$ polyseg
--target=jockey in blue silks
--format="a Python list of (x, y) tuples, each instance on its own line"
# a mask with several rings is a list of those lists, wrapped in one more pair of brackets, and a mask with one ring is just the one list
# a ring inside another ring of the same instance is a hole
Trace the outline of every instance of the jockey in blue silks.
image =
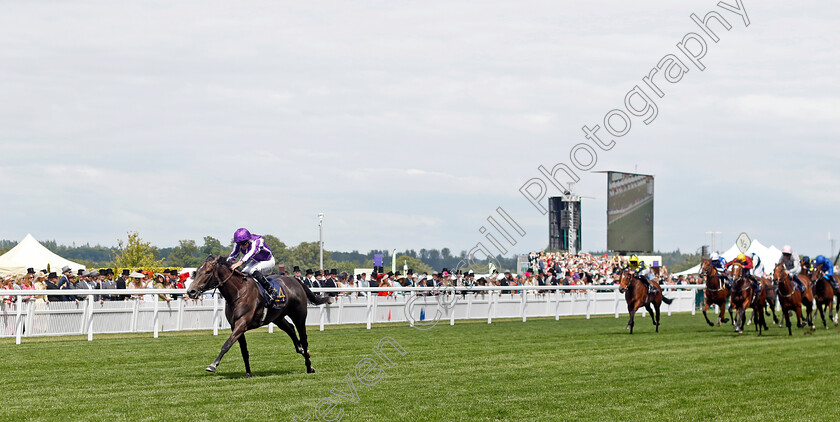
[(717, 271), (717, 275), (722, 279), (723, 279), (727, 286), (731, 288), (731, 281), (728, 277), (725, 270), (727, 264), (726, 260), (717, 253), (712, 253), (710, 256), (710, 261), (713, 267)]
[(834, 289), (836, 290), (838, 289), (838, 285), (837, 281), (833, 278), (834, 272), (834, 266), (831, 261), (822, 255), (819, 255), (815, 258), (814, 263), (815, 267), (821, 269), (823, 277), (827, 279)]
[[(270, 274), (273, 270), (275, 264), (275, 260), (271, 251), (265, 243), (263, 236), (251, 234), (246, 228), (240, 228), (234, 232), (234, 248), (227, 260), (232, 263), (231, 269), (236, 269), (241, 266), (244, 266), (240, 271), (252, 276), (265, 290), (269, 295), (272, 301), (276, 298), (278, 293), (271, 285), (265, 277), (265, 274)], [(240, 254), (242, 255), (238, 262), (233, 263)]]

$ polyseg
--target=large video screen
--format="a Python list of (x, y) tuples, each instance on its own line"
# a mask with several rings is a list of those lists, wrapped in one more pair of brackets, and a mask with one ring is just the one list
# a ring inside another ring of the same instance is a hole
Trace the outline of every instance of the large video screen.
[(608, 203), (607, 210), (608, 215), (607, 246), (610, 251), (645, 252), (653, 252), (654, 183), (653, 176), (637, 174), (614, 172), (607, 172)]

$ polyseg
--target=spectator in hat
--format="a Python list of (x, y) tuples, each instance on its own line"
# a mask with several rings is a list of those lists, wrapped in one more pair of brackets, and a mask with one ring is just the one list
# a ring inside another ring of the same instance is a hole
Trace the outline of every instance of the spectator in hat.
[(314, 273), (312, 269), (307, 269), (305, 272), (305, 277), (302, 278), (301, 281), (303, 285), (309, 288), (313, 288), (314, 278)]
[[(67, 270), (59, 281), (58, 285), (60, 290), (74, 290), (76, 287), (75, 282), (72, 280), (71, 275), (69, 268)], [(74, 301), (78, 303), (78, 298), (74, 295), (64, 295), (64, 301)], [(83, 272), (85, 270), (79, 270)]]
[[(116, 282), (113, 278), (113, 271), (109, 269), (102, 269), (104, 273), (100, 273), (100, 278), (99, 289), (116, 289)], [(104, 301), (111, 301), (116, 300), (116, 295), (109, 294), (107, 295), (99, 295), (100, 304), (104, 303)]]
[[(98, 271), (94, 270), (95, 271), (87, 272), (83, 273), (81, 278), (77, 281), (75, 286), (77, 290), (95, 290), (95, 283), (91, 280), (99, 276)], [(78, 295), (77, 298), (79, 300), (84, 300), (88, 298), (86, 296)]]
[[(46, 285), (47, 273), (39, 273), (36, 277), (33, 285), (35, 290), (46, 290)], [(47, 298), (43, 295), (35, 297), (37, 302), (47, 302)]]
[[(128, 284), (130, 281), (130, 271), (127, 269), (123, 269), (119, 278), (115, 280), (116, 289), (126, 289)], [(123, 301), (127, 299), (129, 295), (117, 295), (113, 300)]]
[[(54, 272), (48, 273), (47, 279), (45, 283), (45, 290), (60, 290), (56, 282), (58, 281), (58, 275)], [(44, 298), (45, 302), (49, 303), (49, 302), (54, 300), (57, 301), (63, 301), (65, 297), (58, 295), (45, 295)]]
[(301, 275), (301, 271), (300, 267), (296, 265), (296, 266), (293, 267), (293, 278), (294, 278), (303, 284), (304, 283), (303, 278)]
[[(140, 272), (136, 271), (129, 274), (131, 280), (126, 288), (128, 289), (138, 290), (147, 288), (145, 281), (145, 275)], [(142, 294), (133, 294), (130, 298), (137, 299), (142, 298)]]
[[(329, 277), (325, 279), (321, 287), (329, 288), (333, 288), (337, 287), (336, 280), (333, 276), (337, 277), (337, 269), (331, 269)], [(326, 294), (331, 297), (339, 296), (337, 292), (330, 292)]]

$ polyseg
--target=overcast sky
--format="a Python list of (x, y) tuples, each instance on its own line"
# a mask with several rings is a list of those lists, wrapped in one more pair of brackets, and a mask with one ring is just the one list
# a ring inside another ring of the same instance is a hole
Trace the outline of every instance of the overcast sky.
[[(655, 248), (693, 250), (710, 241), (705, 231), (718, 230), (726, 247), (743, 231), (767, 244), (792, 244), (799, 252), (828, 253), (828, 231), (840, 239), (840, 46), (840, 6), (835, 2), (744, 1), (751, 25), (712, 1), (376, 1), (280, 2), (272, 1), (120, 2), (91, 0), (52, 2), (8, 1), (0, 4), (0, 128), (2, 205), (0, 209), (0, 238), (20, 240), (29, 232), (41, 240), (112, 245), (132, 230), (159, 247), (211, 235), (227, 241), (238, 226), (276, 235), (289, 244), (318, 240), (317, 212), (324, 212), (327, 250), (434, 248), (469, 249), (484, 238), (478, 230), (500, 205), (528, 232), (511, 251), (524, 252), (547, 246), (547, 220), (520, 195), (518, 187), (539, 174), (536, 166), (568, 162), (571, 147), (584, 140), (581, 126), (599, 124), (609, 110), (623, 106), (624, 96), (689, 32), (701, 32), (689, 16), (716, 10), (733, 26), (728, 32), (714, 25), (721, 41), (709, 44), (702, 72), (693, 66), (678, 84), (666, 84), (657, 119), (648, 125), (634, 117), (632, 129), (612, 150), (600, 153), (595, 170), (636, 171), (655, 175)], [(606, 246), (606, 176), (584, 172), (577, 193), (595, 198), (583, 203), (583, 247), (589, 251)]]

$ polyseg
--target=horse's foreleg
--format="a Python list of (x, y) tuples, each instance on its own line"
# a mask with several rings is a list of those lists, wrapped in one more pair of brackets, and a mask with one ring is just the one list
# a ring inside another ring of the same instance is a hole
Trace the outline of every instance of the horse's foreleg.
[[(703, 315), (708, 325), (713, 327), (715, 325), (708, 319), (707, 312), (707, 311), (710, 307), (708, 302), (706, 302), (705, 304), (704, 302)], [(718, 321), (720, 321), (720, 317), (719, 316)]]
[(246, 338), (243, 332), (238, 340), (245, 367), (246, 377), (249, 378), (252, 376), (249, 361), (249, 353), (247, 347)]
[(630, 334), (633, 334), (634, 321), (634, 317), (637, 309), (628, 309), (629, 311), (629, 320), (626, 329), (630, 330)]
[(243, 335), (247, 328), (246, 323), (241, 319), (232, 329), (232, 333), (231, 335), (222, 346), (220, 353), (216, 359), (205, 369), (209, 372), (216, 372), (216, 369), (220, 362), (222, 358), (228, 351), (232, 347), (233, 343), (237, 341)]
[(793, 336), (792, 335), (790, 316), (790, 311), (788, 310), (782, 309), (783, 314), (783, 318), (789, 331), (789, 336)]
[(285, 318), (286, 317), (282, 317), (275, 321), (276, 325), (289, 335), (292, 340), (297, 353), (304, 355), (304, 350), (299, 341), (297, 335), (295, 331), (295, 327), (290, 324)]

